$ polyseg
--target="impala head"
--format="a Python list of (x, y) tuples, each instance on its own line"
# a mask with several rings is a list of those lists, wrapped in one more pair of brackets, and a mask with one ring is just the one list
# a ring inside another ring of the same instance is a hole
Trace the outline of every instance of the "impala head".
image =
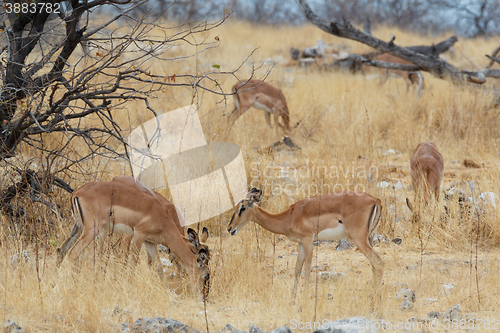
[(232, 235), (236, 235), (237, 231), (243, 228), (246, 224), (252, 220), (253, 216), (253, 212), (254, 204), (259, 203), (262, 195), (262, 191), (256, 188), (252, 188), (248, 193), (247, 196), (236, 205), (235, 210), (228, 227), (228, 232)]
[(191, 246), (190, 245), (191, 250), (195, 255), (197, 259), (197, 266), (200, 271), (200, 287), (203, 292), (204, 297), (208, 296), (210, 285), (210, 271), (208, 265), (209, 260), (210, 256), (208, 246), (204, 243), (208, 237), (208, 230), (204, 227), (200, 239), (197, 233), (193, 229), (189, 228), (187, 232), (188, 238), (190, 242)]

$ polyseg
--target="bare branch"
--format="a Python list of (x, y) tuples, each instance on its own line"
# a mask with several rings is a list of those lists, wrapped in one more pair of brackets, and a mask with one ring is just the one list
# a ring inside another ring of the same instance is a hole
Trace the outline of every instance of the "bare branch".
[[(301, 9), (309, 21), (324, 31), (339, 37), (350, 39), (363, 43), (380, 51), (391, 54), (415, 64), (419, 70), (426, 71), (441, 79), (450, 79), (457, 84), (466, 81), (474, 83), (482, 83), (486, 82), (486, 77), (498, 78), (500, 75), (500, 70), (485, 70), (478, 72), (459, 70), (445, 61), (441, 59), (424, 55), (416, 52), (408, 48), (400, 47), (394, 44), (394, 38), (387, 43), (378, 39), (355, 28), (347, 20), (342, 23), (335, 21), (328, 22), (318, 17), (312, 10), (306, 0), (296, 0)], [(377, 64), (371, 61), (365, 64)]]

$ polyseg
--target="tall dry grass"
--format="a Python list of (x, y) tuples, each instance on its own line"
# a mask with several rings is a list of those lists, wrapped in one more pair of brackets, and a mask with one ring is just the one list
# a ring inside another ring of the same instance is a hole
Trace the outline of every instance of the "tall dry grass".
[[(297, 200), (333, 189), (360, 189), (382, 199), (384, 208), (379, 233), (390, 239), (400, 237), (403, 245), (381, 244), (376, 249), (385, 263), (384, 285), (375, 312), (371, 312), (370, 267), (365, 257), (353, 250), (336, 252), (333, 244), (327, 243), (315, 248), (313, 263), (323, 270), (342, 272), (347, 276), (339, 281), (317, 281), (313, 270), (311, 290), (306, 294), (300, 292), (296, 304), (290, 302), (297, 245), (250, 224), (237, 236), (229, 237), (226, 230), (231, 215), (227, 213), (204, 223), (210, 230), (212, 287), (207, 309), (209, 330), (215, 331), (230, 323), (245, 331), (253, 324), (267, 330), (280, 326), (361, 315), (394, 323), (407, 321), (411, 317), (425, 317), (429, 311), (443, 311), (460, 302), (463, 310), (481, 319), (494, 319), (499, 305), (498, 261), (500, 233), (498, 212), (490, 208), (481, 215), (463, 214), (456, 202), (448, 204), (450, 215), (445, 214), (442, 201), (423, 212), (423, 222), (419, 231), (411, 223), (411, 215), (403, 200), (414, 195), (410, 188), (409, 158), (418, 142), (434, 141), (445, 158), (445, 189), (453, 182), (476, 180), (480, 191), (500, 193), (498, 109), (492, 108), (493, 86), (454, 85), (424, 73), (427, 89), (418, 100), (414, 91), (407, 92), (404, 80), (395, 78), (380, 86), (375, 70), (368, 68), (367, 75), (318, 71), (312, 68), (285, 67), (289, 48), (311, 46), (320, 38), (329, 43), (344, 44), (350, 52), (362, 53), (370, 50), (365, 46), (331, 36), (312, 26), (269, 28), (233, 21), (203, 36), (208, 39), (219, 36), (221, 46), (184, 61), (148, 64), (150, 70), (171, 75), (188, 72), (203, 73), (218, 63), (222, 70), (234, 68), (256, 47), (256, 52), (237, 74), (242, 79), (249, 77), (253, 65), (259, 66), (267, 58), (282, 59), (272, 70), (267, 81), (283, 90), (288, 102), (293, 124), (300, 122), (290, 135), (301, 150), (261, 155), (255, 149), (281, 139), (282, 133), (266, 126), (262, 111), (251, 109), (230, 129), (222, 115), (226, 104), (207, 92), (199, 96), (199, 113), (208, 141), (227, 141), (237, 143), (244, 153), (249, 184), (263, 189), (262, 207), (274, 213), (284, 209)], [(24, 233), (2, 216), (0, 228), (0, 322), (12, 319), (28, 331), (118, 331), (120, 324), (142, 317), (164, 316), (181, 321), (200, 330), (205, 330), (204, 307), (193, 297), (187, 281), (175, 275), (163, 282), (147, 267), (144, 258), (133, 272), (115, 257), (110, 246), (100, 255), (94, 245), (89, 246), (75, 268), (67, 263), (58, 271), (55, 266), (55, 250), (69, 234), (72, 224), (69, 214), (68, 194), (56, 193), (57, 200), (63, 207), (63, 217), (54, 217), (38, 206), (32, 207), (40, 221), (34, 221), (31, 242), (20, 236)], [(497, 46), (498, 40), (461, 40), (456, 45), (455, 56), (445, 55), (450, 62), (464, 68), (475, 69), (484, 67), (488, 61), (484, 56)], [(109, 180), (115, 175), (130, 173), (127, 164), (95, 159), (83, 164), (81, 169), (92, 172), (74, 174), (69, 180), (73, 188), (94, 179)], [(150, 103), (161, 113), (192, 103), (192, 90), (183, 88), (167, 89)], [(153, 116), (139, 104), (130, 103), (125, 109), (115, 110), (115, 117), (125, 133)], [(381, 27), (374, 35), (387, 40), (392, 32), (400, 45), (431, 44), (449, 36), (425, 37)], [(404, 282), (416, 292), (417, 300), (413, 310), (400, 310), (396, 293)], [(11, 264), (11, 255), (26, 249), (31, 253), (30, 261), (15, 268)], [(467, 158), (483, 165), (480, 169), (466, 169), (461, 162)], [(447, 296), (440, 287), (445, 283), (453, 283), (457, 289)], [(236, 80), (228, 78), (219, 83), (228, 92)], [(56, 146), (65, 138), (54, 136), (46, 144)], [(264, 64), (256, 73), (263, 77), (270, 66)], [(175, 50), (176, 56), (191, 51), (186, 47)], [(399, 181), (406, 186), (403, 190), (392, 188)], [(385, 180), (392, 186), (381, 188), (376, 185)], [(234, 103), (229, 98), (226, 111), (231, 111)], [(84, 154), (76, 144), (73, 154)], [(23, 147), (25, 155), (34, 154), (29, 148)]]

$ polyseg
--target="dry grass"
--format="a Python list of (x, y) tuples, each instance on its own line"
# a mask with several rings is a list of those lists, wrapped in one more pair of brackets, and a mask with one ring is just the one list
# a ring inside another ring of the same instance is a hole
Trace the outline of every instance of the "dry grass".
[[(445, 158), (445, 189), (453, 181), (477, 180), (481, 191), (500, 193), (498, 109), (492, 109), (493, 92), (470, 85), (457, 86), (424, 74), (428, 88), (418, 100), (401, 79), (392, 79), (380, 88), (377, 79), (337, 72), (321, 72), (311, 69), (284, 67), (290, 46), (303, 48), (314, 44), (319, 37), (328, 43), (345, 43), (351, 52), (368, 52), (367, 47), (330, 36), (311, 26), (295, 28), (252, 27), (247, 24), (230, 22), (205, 37), (220, 36), (221, 46), (195, 58), (170, 64), (151, 64), (150, 69), (161, 73), (204, 72), (215, 62), (224, 70), (236, 67), (253, 48), (260, 47), (250, 61), (257, 64), (270, 57), (284, 59), (272, 71), (268, 81), (282, 89), (288, 101), (293, 124), (301, 122), (290, 136), (302, 150), (261, 155), (254, 149), (277, 141), (281, 134), (266, 127), (262, 111), (252, 109), (229, 130), (222, 115), (224, 104), (208, 93), (200, 96), (200, 115), (208, 141), (233, 141), (243, 149), (250, 184), (263, 189), (262, 207), (275, 213), (299, 199), (341, 186), (346, 189), (363, 189), (382, 200), (384, 209), (379, 232), (389, 238), (402, 237), (402, 245), (379, 245), (376, 250), (385, 262), (384, 286), (375, 313), (371, 312), (370, 268), (367, 259), (354, 250), (336, 252), (333, 244), (323, 244), (315, 249), (314, 265), (328, 264), (323, 270), (343, 272), (347, 276), (338, 282), (319, 282), (315, 293), (315, 275), (311, 274), (312, 286), (307, 295), (300, 294), (296, 305), (290, 302), (297, 246), (250, 223), (238, 236), (229, 237), (226, 231), (230, 216), (226, 214), (205, 223), (213, 236), (209, 241), (212, 252), (212, 288), (207, 308), (210, 331), (220, 330), (227, 322), (246, 331), (251, 323), (267, 330), (297, 322), (319, 321), (361, 315), (394, 323), (407, 321), (411, 317), (425, 317), (429, 311), (444, 311), (457, 303), (480, 319), (495, 319), (499, 305), (498, 257), (500, 236), (499, 215), (490, 209), (482, 218), (462, 218), (456, 204), (450, 204), (451, 216), (445, 216), (442, 204), (426, 213), (420, 235), (413, 229), (404, 199), (414, 194), (410, 191), (409, 158), (415, 146), (422, 141), (434, 141)], [(75, 270), (67, 265), (58, 271), (55, 267), (55, 249), (69, 233), (72, 223), (68, 217), (56, 219), (50, 234), (43, 225), (36, 233), (37, 245), (21, 242), (18, 232), (3, 217), (0, 229), (0, 322), (12, 319), (28, 331), (117, 331), (121, 323), (144, 317), (165, 316), (205, 331), (204, 307), (193, 298), (186, 279), (169, 278), (165, 287), (155, 273), (147, 268), (144, 259), (133, 273), (117, 261), (109, 248), (100, 256), (92, 245), (86, 250)], [(453, 64), (473, 69), (471, 62), (480, 67), (488, 62), (484, 56), (497, 46), (498, 40), (459, 40)], [(90, 175), (76, 177), (70, 181), (74, 188), (92, 179), (107, 179), (128, 172), (125, 164), (96, 160), (83, 167), (95, 171)], [(170, 89), (151, 103), (162, 113), (191, 103), (192, 93), (189, 89)], [(382, 28), (374, 33), (387, 41), (393, 32), (401, 45), (431, 44), (449, 36), (429, 38)], [(131, 104), (116, 116), (125, 130), (132, 128), (151, 117), (140, 105)], [(417, 301), (413, 310), (399, 310), (395, 284), (405, 283), (416, 292)], [(9, 256), (26, 248), (31, 252), (31, 261), (15, 269), (11, 265)], [(379, 181), (400, 182), (407, 187), (401, 190), (376, 187)], [(478, 169), (467, 169), (461, 163), (466, 158), (485, 165)], [(446, 296), (439, 288), (445, 282), (458, 286), (452, 294)], [(251, 72), (251, 64), (243, 66), (237, 76), (245, 79)], [(43, 221), (55, 220), (45, 210), (38, 213)], [(220, 83), (227, 91), (235, 83), (234, 78)], [(60, 202), (68, 208), (68, 195), (61, 195)], [(257, 72), (264, 76), (267, 65)], [(232, 110), (232, 100), (228, 100), (228, 111)], [(38, 262), (33, 258), (38, 247)], [(448, 272), (440, 272), (440, 267), (447, 267)], [(396, 154), (385, 154), (391, 148)], [(289, 176), (278, 178), (284, 171)], [(54, 138), (53, 145), (63, 138)]]

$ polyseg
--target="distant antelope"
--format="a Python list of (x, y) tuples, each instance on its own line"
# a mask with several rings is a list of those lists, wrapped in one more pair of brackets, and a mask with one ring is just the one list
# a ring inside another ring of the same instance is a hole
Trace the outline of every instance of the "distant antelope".
[[(241, 81), (233, 86), (232, 91), (234, 95), (235, 107), (229, 116), (228, 121), (231, 125), (248, 110), (252, 106), (265, 112), (266, 120), (269, 127), (270, 125), (270, 115), (274, 114), (275, 125), (288, 130), (290, 118), (289, 112), (285, 97), (281, 90), (267, 83), (260, 80), (249, 80), (247, 81)], [(278, 119), (281, 115), (284, 125), (280, 124)]]
[(292, 299), (296, 296), (298, 278), (305, 262), (305, 292), (308, 288), (313, 254), (313, 243), (317, 240), (339, 240), (347, 236), (369, 260), (372, 266), (374, 277), (373, 283), (376, 288), (380, 286), (383, 273), (383, 263), (381, 259), (372, 247), (371, 240), (380, 220), (382, 206), (380, 200), (364, 192), (340, 191), (300, 200), (281, 213), (273, 214), (266, 211), (257, 205), (260, 201), (262, 193), (260, 189), (252, 188), (244, 199), (236, 205), (235, 210), (228, 227), (228, 232), (232, 235), (236, 235), (248, 222), (253, 221), (271, 232), (287, 236), (289, 240), (299, 243), (299, 252), (296, 263), (294, 284), (292, 292)]
[[(415, 72), (411, 72), (400, 70), (390, 69), (386, 69), (380, 68), (381, 80), (381, 86), (386, 82), (389, 73), (399, 76), (403, 78), (407, 84), (407, 92), (411, 86), (416, 86), (418, 92), (421, 92), (425, 87), (424, 79), (421, 73), (417, 71)], [(383, 54), (376, 56), (375, 59), (381, 61), (394, 63), (406, 65), (413, 65), (413, 63), (387, 53), (383, 53)]]
[[(427, 203), (432, 193), (433, 193), (436, 201), (439, 199), (440, 189), (444, 174), (444, 161), (442, 156), (433, 142), (424, 142), (419, 144), (418, 144), (410, 160), (410, 172), (413, 186), (415, 193), (415, 199), (422, 195), (425, 203)], [(409, 199), (407, 198), (407, 204), (411, 211), (414, 212), (413, 208)]]

